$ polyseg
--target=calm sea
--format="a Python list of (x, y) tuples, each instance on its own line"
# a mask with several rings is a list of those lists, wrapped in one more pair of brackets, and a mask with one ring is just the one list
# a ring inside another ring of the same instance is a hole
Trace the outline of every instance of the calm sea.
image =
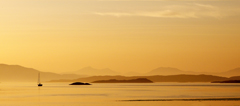
[[(43, 87), (37, 87), (37, 83), (0, 83), (0, 106), (149, 106), (201, 106), (240, 106), (240, 100), (233, 101), (233, 100), (228, 101), (224, 100), (213, 100), (216, 98), (240, 98), (240, 84), (228, 84), (206, 83), (155, 83), (147, 84), (143, 83), (139, 84), (103, 84), (83, 85), (68, 85), (68, 83), (44, 83)], [(194, 99), (186, 102), (185, 99)], [(160, 101), (162, 100), (173, 100), (171, 101)], [(205, 100), (203, 99), (214, 99), (212, 100)], [(194, 100), (195, 99), (201, 99), (199, 100)]]

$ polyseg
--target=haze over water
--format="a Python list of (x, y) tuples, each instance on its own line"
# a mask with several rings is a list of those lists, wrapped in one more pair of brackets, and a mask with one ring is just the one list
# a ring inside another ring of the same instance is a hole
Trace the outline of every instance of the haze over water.
[[(0, 0), (0, 106), (151, 106), (239, 106), (240, 102), (240, 84), (192, 83), (155, 83), (147, 84), (143, 83), (139, 84), (134, 83), (128, 84), (125, 83), (119, 84), (95, 84), (88, 86), (71, 86), (68, 84), (78, 81), (82, 83), (84, 79), (88, 82), (98, 80), (102, 80), (100, 75), (125, 75), (116, 80), (125, 80), (127, 75), (142, 76), (150, 78), (156, 82), (203, 82), (207, 82), (223, 80), (240, 80), (240, 41), (240, 0)], [(37, 75), (41, 74), (42, 87), (37, 87), (37, 83), (22, 83), (25, 82), (37, 82)], [(63, 82), (68, 81), (70, 83), (47, 83), (43, 81)], [(179, 74), (209, 74), (207, 75), (174, 75)], [(118, 76), (112, 76), (108, 78), (116, 79)], [(170, 74), (175, 76), (161, 76)], [(147, 75), (160, 75), (150, 77)], [(6, 83), (8, 82), (20, 82), (18, 83)], [(81, 77), (91, 76), (88, 78)]]
[(108, 68), (118, 72), (124, 73), (132, 71), (143, 73), (158, 67), (175, 67), (186, 71), (207, 72), (221, 72), (239, 67), (240, 44), (238, 39), (240, 39), (240, 20), (240, 4), (239, 0), (0, 0), (0, 14), (1, 18), (0, 23), (0, 49), (0, 63), (9, 64), (14, 64), (34, 68), (38, 70), (57, 73), (75, 71), (85, 67), (91, 66), (98, 69)]
[[(223, 84), (201, 83), (162, 83), (140, 84), (94, 84), (90, 86), (72, 86), (67, 83), (47, 83), (42, 87), (38, 87), (33, 83), (12, 83), (10, 84), (6, 83), (1, 84), (0, 95), (1, 106), (81, 106), (132, 106), (136, 105), (141, 106), (151, 105), (152, 106), (210, 106), (238, 106), (240, 101), (214, 101), (216, 100), (206, 101), (203, 100), (197, 101), (139, 101), (137, 100), (165, 99), (201, 99), (234, 98), (240, 98), (240, 94), (239, 90), (240, 88), (240, 84)], [(128, 101), (129, 100), (136, 100), (138, 101)], [(126, 101), (121, 101), (125, 99)]]

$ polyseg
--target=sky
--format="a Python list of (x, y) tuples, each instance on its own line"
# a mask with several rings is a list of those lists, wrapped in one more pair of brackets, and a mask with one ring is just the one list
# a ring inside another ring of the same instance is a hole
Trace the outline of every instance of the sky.
[(82, 68), (90, 66), (98, 69), (109, 68), (115, 71), (123, 73), (133, 71), (142, 73), (147, 72), (159, 67), (172, 67), (187, 71), (204, 72), (221, 72), (240, 67), (240, 11), (240, 0), (0, 0), (0, 63), (6, 64), (17, 65), (34, 68), (41, 71), (54, 72), (58, 73), (76, 71)]

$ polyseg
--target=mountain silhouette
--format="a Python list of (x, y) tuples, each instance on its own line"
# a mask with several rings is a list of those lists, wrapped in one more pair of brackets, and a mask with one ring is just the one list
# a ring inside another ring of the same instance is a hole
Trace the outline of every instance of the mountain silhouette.
[(124, 73), (123, 75), (126, 76), (142, 76), (144, 74), (140, 73), (131, 71), (131, 72)]
[(145, 73), (141, 73), (133, 71), (128, 72), (124, 73), (123, 74), (112, 70), (107, 68), (103, 69), (97, 69), (90, 67), (86, 67), (74, 72), (67, 72), (69, 73), (81, 75), (92, 76), (104, 76), (108, 75), (113, 76), (117, 75), (128, 76), (145, 76), (162, 75), (178, 75), (182, 74), (189, 75), (201, 75), (199, 74), (211, 75), (227, 77), (236, 76), (240, 76), (240, 68), (237, 68), (229, 71), (223, 72), (214, 73), (212, 72), (203, 72), (185, 71), (176, 68), (170, 67), (161, 67), (157, 68)]
[(111, 79), (124, 80), (133, 79), (131, 77), (127, 77), (118, 75), (116, 76), (93, 76), (81, 78), (73, 79), (66, 79), (54, 80), (49, 81), (51, 82), (92, 82), (98, 80), (107, 80)]
[(160, 67), (158, 68), (153, 70), (145, 74), (148, 75), (171, 75), (186, 74), (194, 74), (192, 75), (196, 74), (200, 74), (199, 73), (187, 71), (183, 71), (179, 69), (175, 68), (167, 67)]
[(240, 76), (240, 67), (238, 68), (237, 68), (224, 72), (214, 74), (216, 75), (228, 77), (239, 76)]
[(181, 74), (192, 75), (201, 75), (199, 74), (212, 75), (225, 77), (240, 76), (240, 68), (236, 68), (228, 71), (215, 73), (211, 72), (201, 72), (185, 71), (175, 68), (167, 67), (160, 67), (144, 74), (145, 75), (177, 75)]
[(81, 81), (86, 82), (91, 82), (101, 80), (108, 80), (112, 79), (121, 80), (127, 80), (141, 78), (145, 78), (150, 80), (154, 82), (204, 82), (221, 81), (228, 80), (228, 78), (224, 77), (209, 75), (172, 75), (164, 76), (157, 75), (153, 76), (134, 76), (130, 77), (122, 76), (96, 76), (81, 78), (70, 80), (53, 80), (49, 82), (77, 82)]
[[(38, 76), (37, 76), (39, 72), (41, 73), (41, 81), (50, 81), (50, 80), (54, 82), (80, 82), (78, 81), (90, 82), (98, 80), (107, 80), (111, 79), (122, 80), (127, 80), (135, 78), (146, 78), (152, 81), (157, 82), (207, 82), (212, 81), (233, 80), (240, 80), (240, 68), (238, 68), (228, 71), (220, 73), (214, 73), (210, 75), (206, 75), (204, 72), (200, 73), (187, 71), (183, 71), (176, 68), (164, 67), (160, 67), (149, 72), (144, 74), (142, 74), (135, 72), (130, 72), (123, 75), (128, 75), (129, 77), (124, 76), (120, 76), (120, 74), (119, 73), (107, 68), (105, 69), (97, 69), (90, 67), (86, 67), (78, 71), (73, 72), (77, 74), (58, 74), (50, 72), (41, 72), (41, 71), (31, 68), (24, 67), (19, 65), (14, 65), (0, 64), (0, 82), (8, 81), (17, 82), (22, 82), (20, 81), (29, 82), (37, 81)], [(91, 76), (93, 77), (86, 77), (86, 75)], [(231, 78), (226, 78), (226, 77), (230, 77)]]
[(73, 72), (72, 73), (80, 75), (87, 75), (91, 76), (102, 75), (117, 75), (121, 74), (119, 73), (107, 68), (103, 69), (97, 69), (90, 67), (87, 67), (83, 68), (77, 71)]
[(83, 77), (83, 76), (71, 74), (58, 74), (50, 72), (41, 72), (37, 70), (32, 68), (28, 68), (18, 65), (14, 65), (0, 64), (0, 81), (3, 82), (33, 82), (37, 81), (38, 75), (39, 72), (41, 75), (41, 81), (47, 81), (55, 79), (72, 79), (76, 78)]

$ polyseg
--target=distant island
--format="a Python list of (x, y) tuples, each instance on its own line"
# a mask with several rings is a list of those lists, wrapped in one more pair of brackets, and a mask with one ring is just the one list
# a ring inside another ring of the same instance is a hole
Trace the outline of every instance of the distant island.
[(222, 77), (218, 76), (206, 75), (174, 75), (164, 76), (156, 75), (154, 76), (133, 76), (129, 77), (123, 76), (93, 76), (82, 78), (75, 79), (71, 80), (67, 79), (55, 80), (48, 81), (51, 82), (77, 82), (81, 81), (86, 82), (91, 82), (103, 80), (108, 80), (112, 79), (121, 80), (129, 80), (141, 78), (145, 78), (153, 82), (208, 82), (217, 81), (234, 80), (240, 80), (240, 75), (238, 78), (238, 76), (231, 78)]
[(225, 81), (214, 81), (210, 83), (240, 83), (240, 80), (229, 80)]
[(68, 85), (90, 85), (92, 84), (79, 82), (75, 82)]
[(91, 83), (152, 83), (154, 82), (150, 80), (145, 78), (137, 78), (137, 79), (123, 80), (109, 79), (111, 80), (100, 80), (94, 81)]

